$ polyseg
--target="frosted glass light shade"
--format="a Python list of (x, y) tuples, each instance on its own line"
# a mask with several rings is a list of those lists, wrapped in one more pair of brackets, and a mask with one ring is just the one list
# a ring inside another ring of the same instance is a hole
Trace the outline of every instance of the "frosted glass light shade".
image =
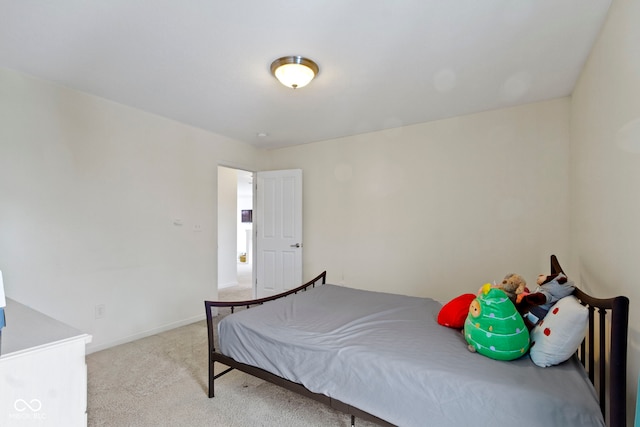
[(277, 59), (271, 65), (271, 73), (284, 85), (294, 89), (303, 87), (310, 83), (317, 74), (319, 69), (316, 63), (306, 58), (299, 56), (290, 56)]

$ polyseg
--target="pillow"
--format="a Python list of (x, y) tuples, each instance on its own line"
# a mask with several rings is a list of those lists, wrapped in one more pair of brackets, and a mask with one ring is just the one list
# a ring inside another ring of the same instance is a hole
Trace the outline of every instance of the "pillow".
[(455, 298), (443, 306), (438, 315), (437, 321), (440, 325), (452, 328), (462, 329), (469, 311), (469, 307), (471, 303), (475, 298), (475, 294), (464, 294)]
[(570, 358), (577, 350), (585, 335), (588, 319), (588, 309), (580, 304), (574, 296), (568, 296), (561, 299), (552, 307), (544, 318), (531, 332), (531, 342), (530, 357), (535, 364), (542, 367), (546, 367), (559, 364)]

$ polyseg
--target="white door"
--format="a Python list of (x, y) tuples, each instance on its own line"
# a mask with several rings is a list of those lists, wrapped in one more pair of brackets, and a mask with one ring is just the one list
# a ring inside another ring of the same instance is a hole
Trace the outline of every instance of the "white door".
[(302, 284), (302, 169), (289, 170), (257, 172), (256, 241), (256, 293), (258, 298), (269, 296), (294, 288)]

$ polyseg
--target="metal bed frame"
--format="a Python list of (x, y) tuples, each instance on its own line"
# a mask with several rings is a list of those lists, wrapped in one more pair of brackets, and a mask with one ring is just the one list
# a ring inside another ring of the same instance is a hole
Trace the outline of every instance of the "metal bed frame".
[[(589, 311), (587, 334), (576, 354), (588, 373), (589, 378), (598, 393), (601, 410), (610, 427), (626, 427), (626, 372), (627, 362), (628, 298), (623, 296), (606, 299), (594, 298), (576, 287), (574, 294)], [(244, 301), (205, 301), (205, 306), (208, 332), (209, 374), (209, 398), (214, 397), (214, 384), (216, 379), (236, 369), (320, 402), (351, 416), (351, 425), (355, 426), (355, 417), (384, 426), (394, 425), (357, 408), (322, 394), (311, 392), (302, 385), (285, 379), (259, 368), (238, 362), (216, 351), (214, 312), (217, 308), (230, 308), (232, 314), (236, 308), (248, 308), (304, 291), (311, 287), (326, 284), (326, 270), (313, 279), (294, 289), (269, 297)], [(551, 255), (551, 274), (564, 272), (555, 255)], [(214, 373), (214, 366), (217, 361), (229, 368), (217, 374)]]
[[(624, 296), (605, 299), (601, 299), (590, 296), (577, 287), (573, 293), (588, 310), (588, 324), (587, 333), (577, 352), (577, 356), (588, 373), (590, 380), (598, 392), (600, 407), (603, 415), (607, 420), (607, 399), (609, 402), (609, 427), (626, 426), (626, 392), (628, 319), (629, 299)], [(565, 273), (555, 255), (551, 255), (551, 273)], [(607, 394), (607, 380), (609, 385)]]

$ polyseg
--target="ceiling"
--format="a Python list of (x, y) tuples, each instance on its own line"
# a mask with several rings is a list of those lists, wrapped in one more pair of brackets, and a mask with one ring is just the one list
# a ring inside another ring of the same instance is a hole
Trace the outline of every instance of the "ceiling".
[[(0, 0), (0, 66), (18, 71), (207, 130), (263, 148), (274, 148), (318, 141), (565, 96), (570, 94), (607, 14), (611, 0), (226, 0)], [(273, 59), (288, 55), (304, 55), (319, 63), (319, 76), (305, 88), (294, 90), (281, 86), (268, 70)]]

